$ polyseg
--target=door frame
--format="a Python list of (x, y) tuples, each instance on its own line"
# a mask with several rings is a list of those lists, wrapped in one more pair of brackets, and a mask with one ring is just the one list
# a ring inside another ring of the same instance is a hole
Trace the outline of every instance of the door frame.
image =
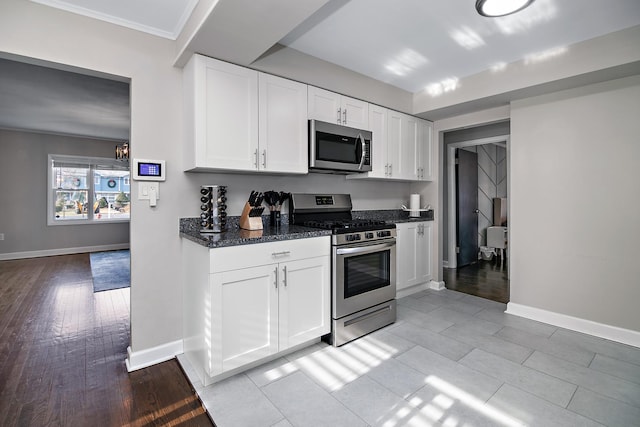
[(457, 205), (456, 200), (457, 196), (455, 166), (455, 150), (459, 148), (491, 144), (504, 144), (506, 148), (507, 174), (507, 198), (510, 198), (510, 163), (509, 159), (510, 143), (510, 135), (503, 135), (501, 136), (491, 137), (465, 141), (449, 144), (447, 146), (447, 174), (448, 214), (448, 228), (447, 251), (448, 257), (447, 268), (457, 268), (457, 257), (456, 253), (457, 233), (456, 227), (457, 213), (456, 214)]

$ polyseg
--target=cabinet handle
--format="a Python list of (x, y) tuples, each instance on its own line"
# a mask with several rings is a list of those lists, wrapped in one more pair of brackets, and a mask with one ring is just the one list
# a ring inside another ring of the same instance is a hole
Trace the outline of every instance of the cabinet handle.
[(385, 176), (388, 176), (388, 170), (389, 164), (385, 164)]
[(279, 274), (278, 268), (276, 265), (275, 272), (275, 278), (274, 285), (276, 289), (278, 288)]
[(266, 168), (266, 157), (267, 159), (266, 149), (264, 149), (263, 152), (263, 168), (267, 169)]
[(290, 254), (290, 251), (283, 251), (281, 252), (276, 252), (272, 253), (272, 256), (275, 257), (281, 256), (285, 256)]
[(392, 176), (392, 164), (389, 164), (389, 176)]
[(341, 124), (341, 109), (340, 107), (337, 111), (337, 123), (340, 124)]
[(254, 166), (257, 170), (258, 166), (258, 149), (256, 149), (254, 153), (254, 159), (255, 157)]
[(283, 283), (286, 288), (287, 286), (287, 268), (285, 265), (283, 268)]
[(346, 125), (347, 123), (347, 109), (344, 109), (343, 112), (343, 124)]

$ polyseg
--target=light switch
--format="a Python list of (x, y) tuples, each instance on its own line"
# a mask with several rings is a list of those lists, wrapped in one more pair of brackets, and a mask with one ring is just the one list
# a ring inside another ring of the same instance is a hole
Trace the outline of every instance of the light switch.
[(159, 182), (142, 181), (144, 182), (139, 182), (139, 193), (138, 200), (149, 200), (150, 204), (152, 207), (156, 206), (156, 200), (159, 199)]

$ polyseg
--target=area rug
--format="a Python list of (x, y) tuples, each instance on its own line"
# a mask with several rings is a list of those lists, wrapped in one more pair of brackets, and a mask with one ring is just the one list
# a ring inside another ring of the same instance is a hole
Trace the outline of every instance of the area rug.
[(96, 252), (90, 254), (90, 261), (92, 274), (93, 278), (94, 292), (97, 292), (122, 288), (130, 286), (130, 250), (119, 250), (117, 251)]

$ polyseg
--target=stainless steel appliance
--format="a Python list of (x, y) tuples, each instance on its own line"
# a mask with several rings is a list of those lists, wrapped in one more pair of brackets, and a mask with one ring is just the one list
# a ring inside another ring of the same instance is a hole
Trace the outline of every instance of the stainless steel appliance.
[(335, 346), (339, 346), (375, 330), (392, 323), (396, 321), (396, 233), (395, 224), (388, 224), (384, 221), (352, 219), (351, 211), (352, 207), (350, 194), (299, 194), (293, 193), (289, 205), (290, 212), (289, 217), (292, 224), (332, 230), (332, 333), (328, 340)]
[(344, 173), (367, 172), (372, 170), (371, 158), (372, 132), (315, 120), (309, 120), (309, 169), (312, 171), (334, 173)]

